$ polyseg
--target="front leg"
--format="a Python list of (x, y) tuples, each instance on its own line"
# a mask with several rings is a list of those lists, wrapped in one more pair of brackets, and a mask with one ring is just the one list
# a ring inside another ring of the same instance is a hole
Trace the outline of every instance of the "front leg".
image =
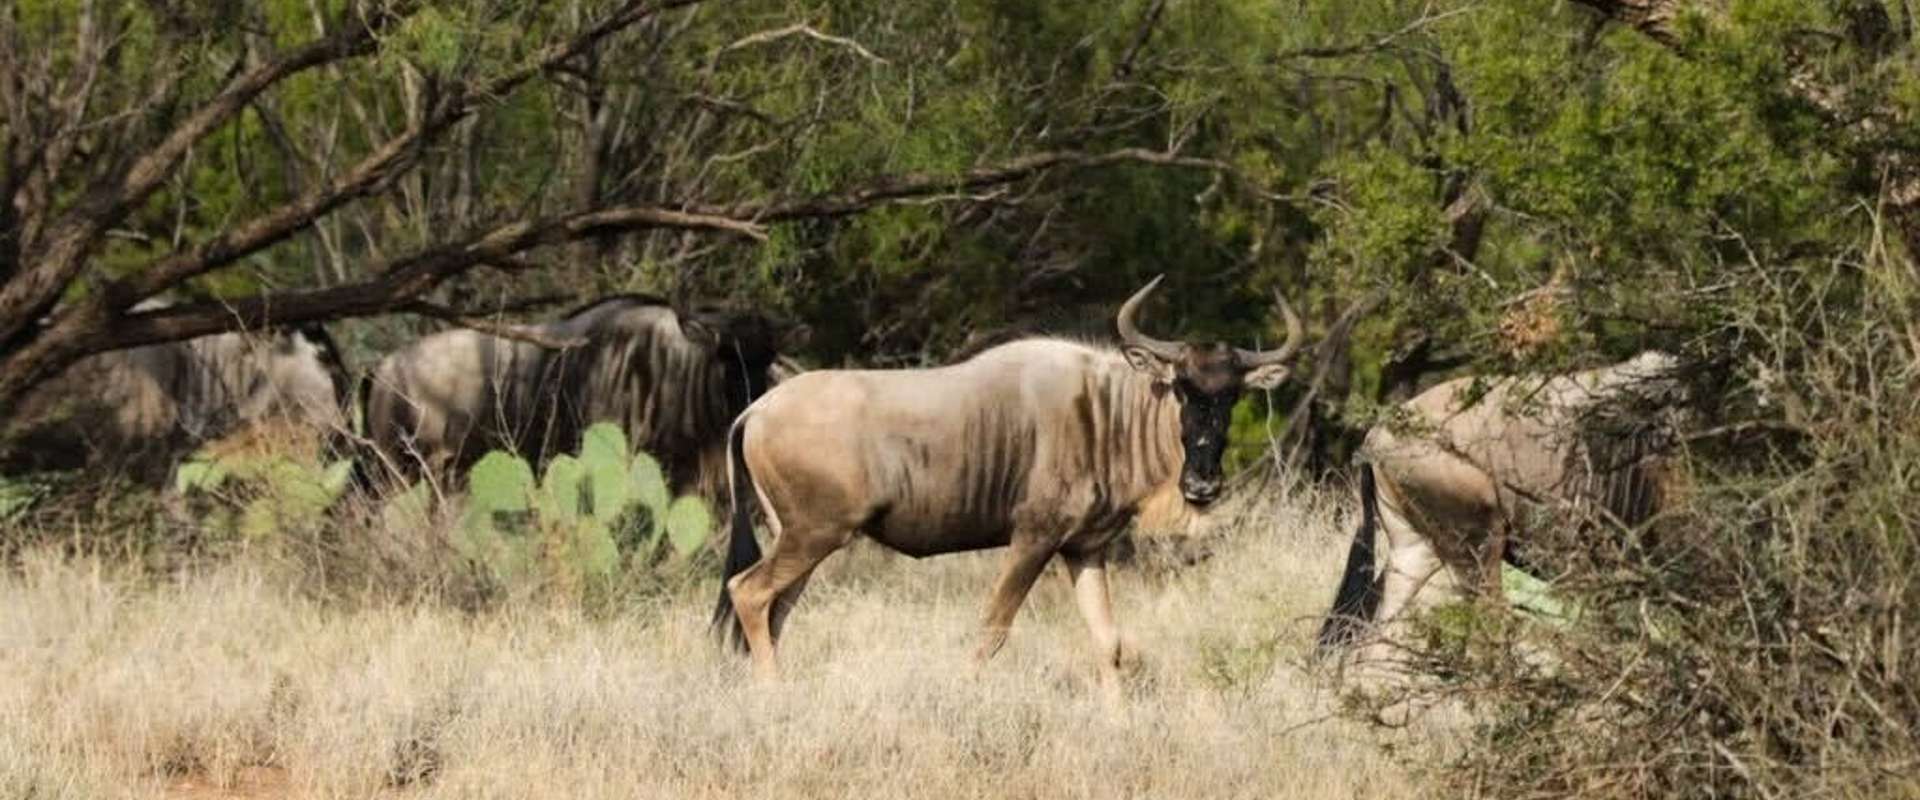
[(1053, 542), (1039, 542), (1033, 538), (1016, 535), (1010, 544), (1004, 567), (988, 602), (984, 616), (981, 639), (975, 654), (976, 664), (983, 663), (992, 657), (1005, 643), (1012, 622), (1032, 586), (1056, 550)]
[(1094, 642), (1102, 692), (1109, 706), (1118, 707), (1122, 699), (1120, 663), (1122, 653), (1120, 631), (1113, 617), (1107, 574), (1105, 567), (1106, 556), (1105, 547), (1091, 553), (1062, 553), (1073, 588), (1077, 604)]

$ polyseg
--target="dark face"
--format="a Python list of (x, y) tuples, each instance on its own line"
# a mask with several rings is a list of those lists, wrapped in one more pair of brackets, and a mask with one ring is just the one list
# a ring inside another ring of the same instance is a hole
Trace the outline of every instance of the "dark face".
[(1140, 306), (1162, 280), (1163, 275), (1147, 283), (1120, 307), (1114, 323), (1122, 344), (1121, 351), (1131, 367), (1152, 377), (1156, 391), (1172, 390), (1179, 405), (1179, 434), (1183, 450), (1183, 464), (1179, 480), (1182, 494), (1189, 503), (1204, 506), (1217, 500), (1223, 489), (1221, 461), (1225, 452), (1232, 411), (1244, 387), (1271, 390), (1290, 374), (1286, 362), (1297, 352), (1304, 338), (1304, 326), (1277, 291), (1274, 297), (1288, 327), (1285, 343), (1273, 350), (1244, 350), (1219, 343), (1204, 345), (1156, 339), (1141, 332), (1136, 322)]
[(712, 347), (714, 357), (720, 361), (727, 376), (729, 402), (736, 410), (743, 409), (767, 389), (769, 383), (768, 370), (782, 350), (794, 350), (805, 343), (806, 326), (784, 323), (756, 313), (735, 313), (712, 309), (701, 309), (689, 313), (689, 333), (706, 346)]
[(1181, 361), (1174, 365), (1173, 388), (1180, 401), (1180, 436), (1184, 452), (1184, 463), (1180, 479), (1180, 488), (1185, 500), (1204, 507), (1219, 498), (1223, 487), (1222, 461), (1226, 447), (1233, 409), (1241, 395), (1247, 370), (1240, 365), (1231, 346), (1216, 343), (1208, 346), (1186, 345)]

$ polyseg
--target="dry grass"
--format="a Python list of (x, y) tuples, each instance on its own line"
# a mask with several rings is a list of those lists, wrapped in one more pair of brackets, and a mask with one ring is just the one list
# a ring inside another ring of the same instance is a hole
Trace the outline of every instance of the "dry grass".
[[(866, 547), (830, 560), (792, 621), (782, 683), (756, 686), (741, 661), (710, 646), (704, 627), (712, 583), (593, 619), (572, 607), (530, 600), (471, 615), (434, 602), (348, 606), (304, 597), (280, 568), (243, 556), (156, 584), (125, 577), (99, 562), (30, 557), (0, 583), (0, 797), (72, 798), (277, 796), (540, 797), (1401, 797), (1421, 794), (1410, 777), (1380, 754), (1378, 733), (1328, 718), (1335, 700), (1325, 682), (1302, 669), (1317, 613), (1329, 596), (1345, 538), (1324, 504), (1301, 503), (1229, 535), (1208, 561), (1173, 573), (1119, 572), (1115, 598), (1137, 660), (1130, 673), (1130, 706), (1117, 717), (1097, 702), (1086, 638), (1061, 578), (1044, 580), (1022, 614), (1007, 649), (978, 675), (967, 664), (974, 623), (995, 568), (994, 553), (915, 562)], [(1424, 749), (1453, 739), (1449, 720), (1431, 718), (1395, 735)]]

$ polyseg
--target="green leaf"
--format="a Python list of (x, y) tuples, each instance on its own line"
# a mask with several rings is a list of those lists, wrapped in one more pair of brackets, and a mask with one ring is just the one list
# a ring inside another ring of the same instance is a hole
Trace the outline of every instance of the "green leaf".
[(1577, 610), (1571, 614), (1562, 602), (1552, 594), (1550, 584), (1508, 564), (1502, 564), (1501, 580), (1503, 592), (1514, 606), (1533, 612), (1545, 621), (1558, 627), (1564, 627), (1577, 619)]
[(665, 530), (670, 543), (678, 554), (685, 558), (696, 552), (706, 543), (712, 524), (712, 518), (704, 502), (696, 496), (683, 496), (674, 501), (665, 516)]

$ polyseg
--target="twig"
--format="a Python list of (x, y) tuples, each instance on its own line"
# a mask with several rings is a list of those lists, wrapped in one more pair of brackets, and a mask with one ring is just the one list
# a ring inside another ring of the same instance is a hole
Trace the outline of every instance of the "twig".
[(578, 337), (559, 339), (549, 337), (529, 327), (496, 322), (474, 314), (422, 300), (414, 300), (400, 306), (395, 310), (435, 318), (484, 333), (507, 339), (526, 342), (550, 349), (567, 349), (584, 344), (585, 339)]
[(750, 46), (766, 43), (796, 35), (803, 35), (817, 41), (850, 49), (859, 56), (877, 65), (886, 65), (890, 63), (852, 39), (826, 34), (804, 23), (799, 23), (783, 28), (751, 34), (724, 47), (716, 53), (716, 57)]
[(1270, 62), (1275, 63), (1296, 59), (1321, 59), (1336, 58), (1389, 49), (1399, 39), (1450, 18), (1473, 11), (1473, 7), (1463, 7), (1440, 13), (1425, 15), (1390, 33), (1376, 35), (1368, 40), (1341, 45), (1300, 48), (1279, 53), (1270, 58)]

